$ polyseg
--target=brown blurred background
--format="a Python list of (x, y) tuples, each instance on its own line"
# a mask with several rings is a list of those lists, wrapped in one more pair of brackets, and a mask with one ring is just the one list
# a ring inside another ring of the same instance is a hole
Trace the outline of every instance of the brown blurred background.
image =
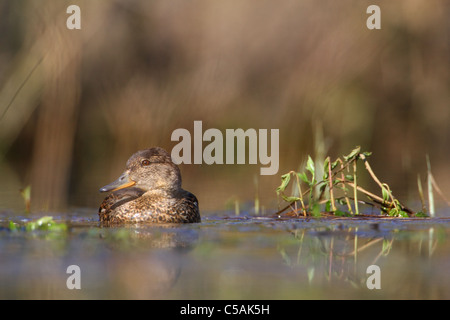
[[(19, 189), (32, 185), (32, 210), (61, 210), (84, 207), (96, 210), (103, 197), (97, 190), (120, 175), (129, 156), (140, 149), (158, 145), (169, 150), (177, 143), (170, 140), (172, 130), (186, 127), (193, 135), (193, 120), (203, 120), (203, 128), (280, 129), (280, 170), (276, 176), (259, 176), (260, 165), (181, 165), (184, 187), (197, 195), (202, 211), (209, 212), (231, 208), (237, 200), (244, 211), (247, 201), (250, 208), (256, 195), (260, 198), (261, 213), (277, 210), (276, 188), (280, 183), (280, 174), (299, 169), (308, 154), (320, 158), (325, 152), (334, 158), (347, 153), (357, 145), (373, 153), (370, 161), (379, 178), (388, 183), (401, 200), (417, 202), (417, 173), (425, 180), (425, 155), (429, 153), (434, 176), (447, 197), (450, 192), (449, 146), (450, 140), (450, 2), (443, 0), (408, 0), (387, 2), (354, 0), (336, 1), (297, 0), (293, 1), (243, 0), (222, 1), (104, 0), (94, 1), (6, 0), (0, 3), (0, 210), (13, 210), (22, 214), (24, 208)], [(67, 7), (73, 3), (81, 7), (81, 30), (66, 29)], [(366, 9), (371, 3), (381, 6), (381, 30), (368, 30)]]

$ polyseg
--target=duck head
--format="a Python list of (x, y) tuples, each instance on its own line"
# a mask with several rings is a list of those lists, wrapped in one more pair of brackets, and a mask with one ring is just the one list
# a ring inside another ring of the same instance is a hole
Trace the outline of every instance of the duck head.
[(171, 192), (181, 189), (181, 175), (178, 167), (172, 161), (169, 153), (162, 148), (156, 147), (154, 148), (138, 151), (129, 158), (126, 165), (126, 169), (118, 179), (104, 187), (100, 188), (99, 192), (111, 192), (126, 188), (133, 187), (138, 188), (144, 191), (158, 190), (162, 191)]

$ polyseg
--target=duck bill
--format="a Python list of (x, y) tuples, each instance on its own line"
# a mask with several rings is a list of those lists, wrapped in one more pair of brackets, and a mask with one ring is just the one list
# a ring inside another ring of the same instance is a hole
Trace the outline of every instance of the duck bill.
[(130, 179), (128, 173), (128, 171), (125, 171), (118, 179), (111, 183), (99, 189), (100, 192), (111, 192), (119, 190), (125, 188), (130, 187), (136, 184), (136, 182)]

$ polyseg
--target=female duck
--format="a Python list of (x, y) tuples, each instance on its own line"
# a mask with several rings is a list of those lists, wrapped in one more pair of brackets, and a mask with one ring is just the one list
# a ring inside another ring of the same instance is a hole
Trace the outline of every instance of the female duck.
[(170, 156), (164, 149), (158, 147), (139, 151), (132, 155), (127, 162), (126, 169), (117, 180), (101, 188), (99, 192), (113, 192), (105, 198), (99, 209), (100, 222), (119, 223), (129, 222), (134, 223), (141, 222), (164, 223), (192, 223), (201, 221), (197, 198), (191, 193), (181, 188), (181, 176), (179, 168), (173, 163)]

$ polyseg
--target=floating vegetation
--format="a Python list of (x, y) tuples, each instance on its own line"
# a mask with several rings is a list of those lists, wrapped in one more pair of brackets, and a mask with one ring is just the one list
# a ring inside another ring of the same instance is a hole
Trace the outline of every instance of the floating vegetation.
[(59, 223), (55, 222), (52, 216), (44, 216), (36, 220), (25, 223), (24, 225), (20, 225), (10, 220), (8, 227), (10, 231), (20, 231), (31, 232), (37, 230), (56, 232), (64, 232), (68, 230), (67, 224), (63, 223)]
[[(275, 214), (279, 215), (290, 209), (285, 215), (302, 216), (322, 216), (326, 215), (341, 216), (361, 216), (360, 204), (380, 209), (382, 216), (395, 217), (428, 217), (424, 211), (416, 213), (401, 203), (393, 194), (388, 184), (380, 181), (373, 171), (367, 159), (372, 154), (368, 152), (361, 152), (359, 145), (347, 155), (332, 161), (328, 156), (323, 162), (323, 177), (317, 177), (316, 170), (316, 164), (309, 155), (304, 172), (291, 171), (281, 176), (281, 184), (276, 190), (279, 197), (290, 204)], [(365, 169), (373, 180), (380, 188), (380, 195), (368, 191), (360, 185), (358, 180), (359, 174), (357, 166), (360, 161), (364, 164)], [(293, 180), (291, 194), (287, 194), (286, 190)], [(368, 199), (366, 200), (358, 199), (361, 193)]]

